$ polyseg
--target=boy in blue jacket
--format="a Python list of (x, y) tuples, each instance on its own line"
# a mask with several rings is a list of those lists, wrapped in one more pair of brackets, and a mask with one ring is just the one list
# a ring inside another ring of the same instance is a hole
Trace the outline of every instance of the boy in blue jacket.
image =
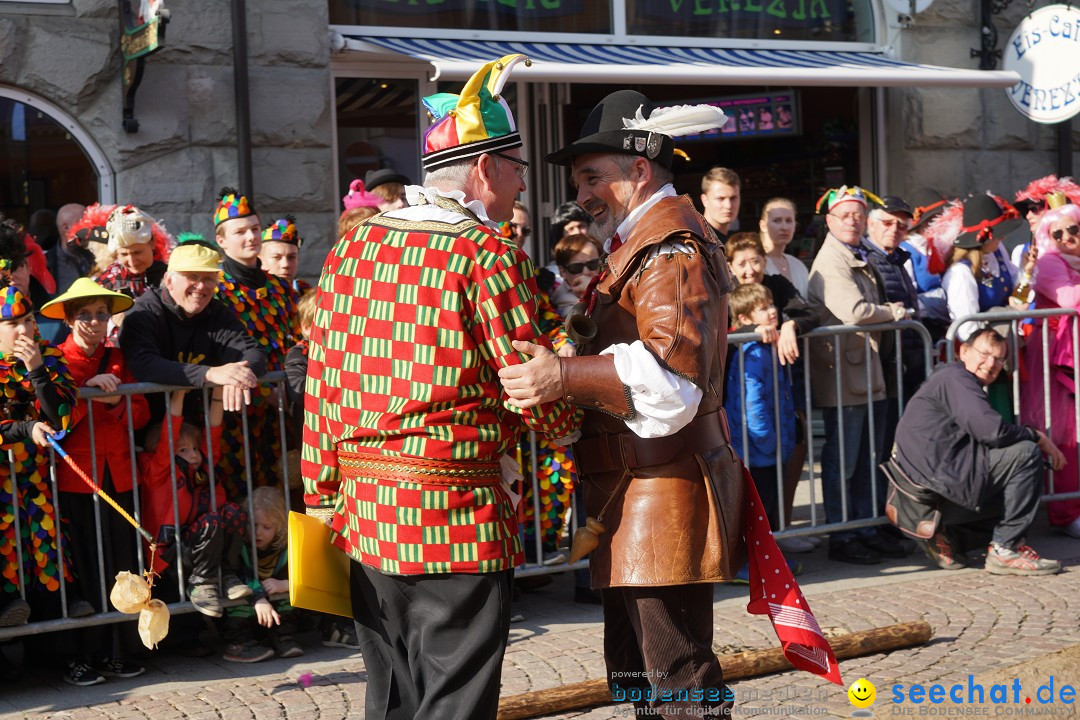
[[(744, 284), (737, 287), (730, 296), (729, 307), (735, 332), (758, 332), (764, 340), (744, 343), (732, 355), (727, 367), (725, 408), (730, 424), (733, 447), (747, 465), (767, 514), (771, 528), (778, 527), (779, 488), (784, 465), (795, 447), (795, 413), (791, 382), (785, 367), (774, 361), (771, 343), (775, 343), (779, 316), (769, 289), (760, 284)], [(743, 355), (742, 368), (737, 355), (740, 351)], [(740, 374), (745, 385), (740, 387)]]

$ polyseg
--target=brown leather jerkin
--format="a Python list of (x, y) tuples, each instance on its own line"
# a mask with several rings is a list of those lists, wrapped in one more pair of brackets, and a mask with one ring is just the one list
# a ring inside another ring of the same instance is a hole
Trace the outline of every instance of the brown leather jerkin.
[[(610, 274), (601, 282), (594, 316), (598, 330), (596, 339), (580, 350), (586, 355), (616, 344), (642, 340), (665, 368), (693, 382), (704, 391), (697, 415), (688, 427), (668, 438), (645, 439), (629, 436), (624, 419), (633, 412), (620, 387), (603, 387), (576, 402), (587, 409), (581, 442), (575, 446), (577, 462), (590, 466), (590, 450), (606, 443), (608, 455), (630, 460), (631, 455), (655, 464), (583, 471), (587, 515), (595, 516), (608, 504), (602, 520), (608, 529), (590, 558), (592, 587), (655, 586), (728, 581), (742, 565), (744, 487), (741, 465), (727, 441), (719, 395), (726, 348), (728, 273), (720, 243), (686, 196), (661, 200), (635, 226), (620, 249), (609, 258)], [(674, 240), (695, 249), (692, 253), (660, 254), (646, 268), (646, 259), (655, 245)], [(673, 455), (661, 450), (673, 443), (684, 443)], [(619, 480), (627, 469), (632, 478), (619, 489)]]

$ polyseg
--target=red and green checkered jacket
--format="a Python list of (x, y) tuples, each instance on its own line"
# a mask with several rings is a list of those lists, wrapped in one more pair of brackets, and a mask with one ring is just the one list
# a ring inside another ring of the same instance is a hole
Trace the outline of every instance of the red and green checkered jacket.
[(511, 348), (512, 339), (551, 345), (535, 323), (537, 288), (528, 256), (472, 218), (457, 214), (458, 222), (401, 220), (380, 214), (341, 239), (323, 269), (310, 345), (302, 461), (307, 506), (333, 509), (334, 542), (356, 560), (388, 573), (405, 574), (496, 572), (514, 567), (522, 558), (515, 511), (503, 488), (441, 485), (341, 475), (338, 450), (429, 460), (498, 462), (524, 427), (558, 438), (577, 430), (581, 415), (562, 400), (524, 410), (511, 408), (498, 382), (497, 369), (529, 359)]

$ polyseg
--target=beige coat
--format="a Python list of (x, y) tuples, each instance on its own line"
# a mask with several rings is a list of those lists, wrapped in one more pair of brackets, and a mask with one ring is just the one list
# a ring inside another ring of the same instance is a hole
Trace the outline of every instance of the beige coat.
[[(822, 325), (861, 325), (892, 322), (894, 318), (892, 309), (884, 303), (883, 281), (871, 265), (857, 258), (851, 249), (829, 233), (813, 263), (809, 278), (809, 301), (822, 309)], [(866, 403), (868, 394), (866, 363), (870, 363), (873, 400), (885, 400), (886, 389), (880, 356), (880, 333), (852, 333), (813, 341), (810, 346), (812, 378), (811, 389), (815, 406), (822, 407), (850, 406)], [(836, 381), (836, 355), (834, 347), (837, 340), (840, 344), (841, 385), (838, 404)], [(866, 338), (869, 337), (870, 357), (866, 356)]]

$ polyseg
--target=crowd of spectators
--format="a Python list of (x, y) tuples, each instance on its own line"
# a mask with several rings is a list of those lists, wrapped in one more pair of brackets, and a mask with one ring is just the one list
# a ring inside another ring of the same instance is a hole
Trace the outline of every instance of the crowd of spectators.
[[(57, 499), (47, 481), (49, 436), (66, 431), (63, 447), (121, 506), (138, 515), (158, 544), (153, 568), (172, 601), (186, 597), (203, 616), (217, 619), (227, 661), (248, 662), (303, 653), (294, 636), (305, 620), (287, 605), (284, 507), (302, 502), (295, 485), (282, 488), (280, 465), (289, 463), (303, 420), (307, 343), (316, 292), (296, 274), (303, 241), (289, 214), (265, 225), (248, 198), (226, 187), (216, 199), (214, 239), (183, 233), (176, 237), (136, 206), (65, 205), (51, 218), (35, 214), (35, 235), (0, 217), (0, 371), (6, 397), (0, 430), (16, 461), (0, 464), (0, 505), (20, 508), (1, 528), (4, 570), (0, 583), (0, 626), (107, 612), (108, 577), (138, 564), (135, 535), (119, 516), (96, 507), (92, 490), (65, 466), (58, 465)], [(812, 259), (790, 254), (799, 209), (790, 198), (771, 198), (761, 207), (756, 230), (740, 231), (741, 179), (730, 169), (713, 168), (702, 182), (702, 215), (723, 242), (737, 288), (730, 298), (730, 329), (754, 338), (729, 348), (724, 396), (735, 449), (748, 465), (774, 530), (789, 527), (810, 441), (807, 393), (824, 420), (821, 478), (826, 523), (844, 523), (885, 515), (889, 478), (874, 465), (890, 458), (902, 411), (928, 376), (922, 334), (915, 329), (829, 333), (818, 328), (918, 321), (935, 342), (957, 318), (1001, 308), (1080, 309), (1080, 188), (1068, 179), (1039, 179), (1012, 202), (983, 192), (963, 199), (920, 197), (919, 204), (849, 186), (827, 192), (817, 206), (826, 230)], [(1072, 323), (1056, 316), (1024, 328), (1049, 343), (1030, 342), (1008, 370), (1026, 376), (1019, 420), (1065, 451), (1051, 478), (1055, 493), (1078, 490)], [(551, 263), (536, 272), (541, 328), (563, 356), (576, 352), (566, 324), (604, 264), (608, 239), (591, 234), (592, 215), (568, 202), (548, 220)], [(572, 450), (541, 440), (533, 452), (525, 441), (514, 459), (538, 484), (522, 483), (519, 517), (530, 562), (562, 562), (568, 510), (580, 513)], [(82, 686), (144, 671), (130, 656), (130, 638), (112, 624), (63, 633), (64, 680)], [(871, 565), (915, 551), (915, 542), (889, 525), (857, 523), (829, 533), (829, 559)], [(340, 238), (374, 214), (404, 206), (409, 178), (385, 168), (352, 182), (337, 226)], [(1050, 502), (1050, 524), (1080, 538), (1080, 500)], [(529, 211), (519, 203), (501, 231), (506, 240), (527, 248), (534, 227)], [(964, 549), (941, 533), (923, 545), (938, 565), (955, 567)], [(326, 645), (356, 648), (353, 628), (324, 618), (318, 621)], [(1013, 421), (1002, 374), (982, 385), (1003, 423)], [(1031, 564), (1022, 528), (992, 540)], [(785, 553), (811, 552), (821, 539), (806, 535), (780, 540)], [(116, 390), (137, 381), (193, 390), (134, 394)], [(598, 601), (579, 572), (575, 600)], [(286, 380), (279, 388), (258, 379), (271, 370), (285, 370)], [(969, 341), (985, 323), (961, 325), (958, 340)], [(56, 500), (65, 519), (58, 528), (49, 513)], [(76, 400), (79, 387), (98, 390), (92, 399)], [(134, 462), (126, 440), (131, 430), (139, 453)], [(283, 446), (279, 403), (287, 408)], [(68, 604), (60, 608), (60, 582)]]

